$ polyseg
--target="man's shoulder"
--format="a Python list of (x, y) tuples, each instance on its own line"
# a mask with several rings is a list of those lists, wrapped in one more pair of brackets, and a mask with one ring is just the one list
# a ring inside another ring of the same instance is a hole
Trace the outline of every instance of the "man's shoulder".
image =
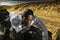
[(34, 26), (33, 27), (32, 25), (30, 29), (34, 30), (38, 30), (38, 28)]

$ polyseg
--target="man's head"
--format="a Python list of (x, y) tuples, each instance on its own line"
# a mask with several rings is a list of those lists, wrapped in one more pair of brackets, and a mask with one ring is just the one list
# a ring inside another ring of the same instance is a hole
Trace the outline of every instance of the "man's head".
[(24, 13), (24, 16), (27, 20), (28, 18), (32, 19), (34, 15), (32, 10), (31, 9), (27, 9)]
[(24, 13), (25, 20), (26, 20), (28, 25), (30, 25), (34, 17), (33, 11), (31, 9), (27, 9)]
[(18, 14), (14, 12), (11, 12), (10, 15), (10, 21), (13, 26), (18, 26), (22, 24), (21, 21), (22, 23), (22, 15)]

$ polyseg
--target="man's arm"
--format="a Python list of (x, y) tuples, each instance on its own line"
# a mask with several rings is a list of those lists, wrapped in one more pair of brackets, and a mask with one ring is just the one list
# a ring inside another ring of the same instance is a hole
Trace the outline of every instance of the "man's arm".
[(43, 23), (39, 18), (35, 16), (36, 20), (35, 19), (35, 24), (38, 28), (42, 29), (42, 40), (48, 40), (48, 32), (46, 27)]

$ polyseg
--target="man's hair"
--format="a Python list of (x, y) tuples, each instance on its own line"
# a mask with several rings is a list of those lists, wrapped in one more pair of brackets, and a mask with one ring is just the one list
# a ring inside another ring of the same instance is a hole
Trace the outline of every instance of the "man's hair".
[(1, 9), (0, 12), (0, 21), (1, 21), (7, 18), (6, 16), (10, 15), (8, 14), (10, 13), (6, 10), (5, 9)]
[(24, 17), (26, 17), (26, 18), (30, 15), (34, 16), (32, 15), (34, 15), (32, 10), (31, 9), (27, 9), (24, 13)]
[(26, 21), (29, 15), (30, 15), (34, 16), (33, 11), (31, 9), (27, 9), (24, 13), (23, 15), (23, 19), (24, 19), (22, 23), (22, 24), (27, 25), (27, 21)]

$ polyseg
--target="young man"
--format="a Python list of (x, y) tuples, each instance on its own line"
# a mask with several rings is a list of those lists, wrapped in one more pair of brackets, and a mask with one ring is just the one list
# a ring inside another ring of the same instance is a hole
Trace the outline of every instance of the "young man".
[(30, 26), (35, 25), (37, 26), (37, 28), (42, 30), (42, 40), (48, 40), (48, 33), (47, 29), (40, 19), (38, 17), (34, 15), (32, 10), (28, 9), (24, 12), (24, 15), (27, 27), (28, 27), (29, 30)]

